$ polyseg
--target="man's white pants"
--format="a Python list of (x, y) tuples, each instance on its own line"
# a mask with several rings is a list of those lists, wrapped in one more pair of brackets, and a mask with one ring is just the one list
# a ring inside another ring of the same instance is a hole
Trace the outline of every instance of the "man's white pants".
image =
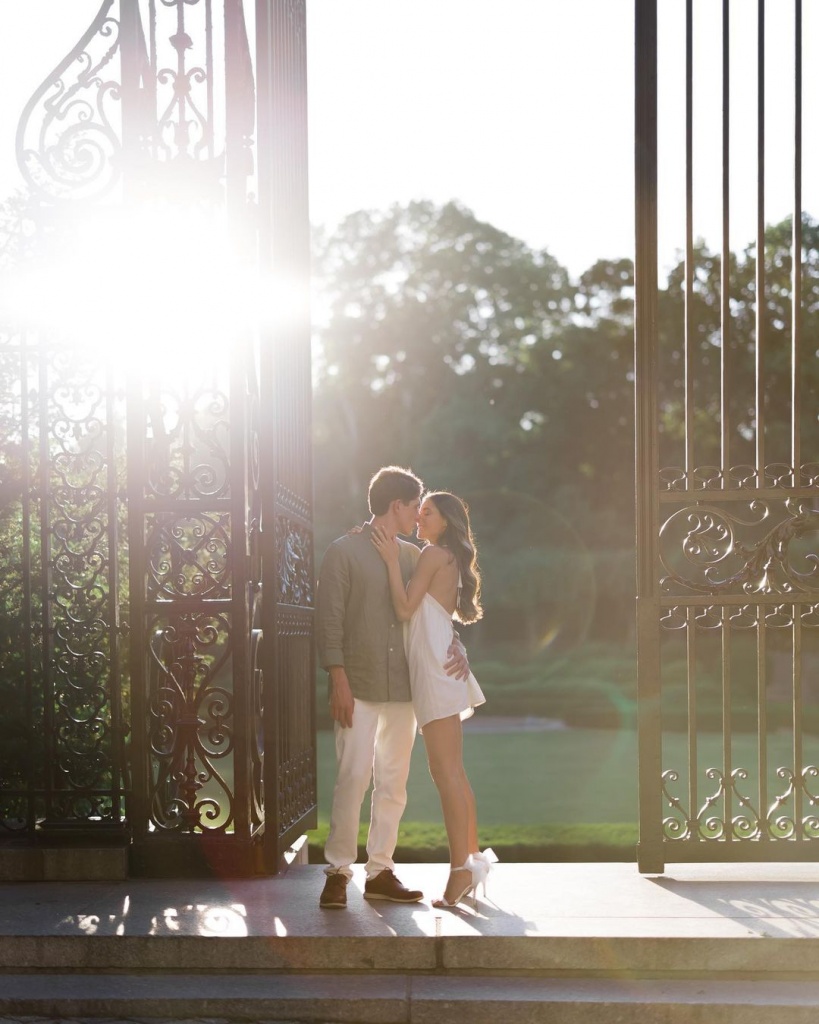
[(325, 846), (326, 872), (340, 871), (349, 878), (352, 874), (351, 867), (357, 857), (357, 843), (361, 806), (371, 779), (373, 783), (370, 823), (367, 845), (368, 859), (366, 869), (368, 879), (386, 868), (394, 869), (393, 854), (397, 843), (400, 820), (407, 801), (407, 781), (416, 729), (416, 721), (411, 702), (366, 702), (355, 699), (352, 728), (343, 728), (335, 724), (337, 774), (333, 796), (328, 838)]

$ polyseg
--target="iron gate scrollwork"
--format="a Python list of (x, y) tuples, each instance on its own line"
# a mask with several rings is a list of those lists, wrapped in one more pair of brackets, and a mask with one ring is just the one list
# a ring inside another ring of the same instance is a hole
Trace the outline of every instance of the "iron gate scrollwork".
[[(789, 235), (766, 223), (766, 35), (769, 30), (764, 0), (756, 3), (756, 175), (755, 242), (743, 255), (731, 251), (732, 175), (731, 119), (735, 111), (731, 4), (726, 0), (707, 9), (686, 0), (680, 45), (685, 48), (685, 121), (678, 126), (685, 152), (685, 275), (675, 314), (661, 313), (658, 279), (658, 6), (655, 0), (636, 0), (636, 317), (638, 617), (638, 683), (640, 702), (640, 868), (660, 872), (667, 861), (811, 860), (819, 857), (819, 694), (814, 683), (819, 660), (819, 478), (815, 356), (805, 343), (807, 268), (816, 255), (816, 237), (802, 203), (802, 0), (787, 5), (792, 20), (793, 178)], [(695, 242), (693, 168), (702, 154), (695, 146), (695, 16), (714, 20), (722, 38), (722, 216), (719, 254), (710, 260)], [(701, 294), (708, 280), (719, 306), (706, 311)]]
[[(23, 269), (47, 282), (57, 273), (75, 286), (54, 295), (58, 316), (22, 316), (0, 334), (2, 546), (10, 566), (1, 651), (13, 690), (14, 726), (25, 741), (2, 761), (0, 832), (25, 837), (110, 834), (130, 843), (132, 871), (146, 873), (275, 871), (294, 838), (315, 824), (316, 796), (312, 622), (313, 600), (304, 3), (275, 0), (104, 0), (92, 25), (25, 107), (18, 134), (18, 161), (29, 191), (27, 213), (35, 240)], [(72, 279), (68, 254), (89, 259), (83, 274)], [(14, 653), (13, 634), (24, 637), (24, 651)]]

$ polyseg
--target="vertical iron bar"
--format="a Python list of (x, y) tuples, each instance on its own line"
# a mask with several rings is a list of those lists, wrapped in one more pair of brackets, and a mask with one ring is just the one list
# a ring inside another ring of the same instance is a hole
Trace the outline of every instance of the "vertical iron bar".
[[(31, 498), (31, 485), (30, 390), (28, 382), (29, 366), (28, 333), (24, 327), (21, 333), (20, 355), (21, 433), (21, 521), (23, 551), (22, 580), (24, 662), (27, 742), (26, 747), (26, 830), (33, 836), (36, 825), (36, 782), (37, 766), (35, 762), (36, 749), (33, 739), (35, 734), (34, 699), (35, 686), (33, 648), (33, 592)], [(45, 743), (48, 735), (43, 733)]]
[[(142, 512), (142, 478), (144, 459), (144, 440), (141, 423), (142, 410), (139, 375), (133, 369), (128, 371), (125, 383), (126, 512), (128, 599), (126, 628), (128, 632), (128, 670), (130, 706), (130, 730), (127, 749), (128, 779), (125, 789), (125, 813), (133, 836), (148, 831), (147, 797), (142, 780), (147, 768), (147, 752), (144, 737), (147, 726), (147, 706), (144, 690), (145, 637), (144, 633), (143, 570), (145, 545)], [(140, 157), (140, 112), (143, 108), (140, 92), (140, 25), (138, 0), (121, 0), (121, 54), (123, 157), (123, 204), (127, 207), (138, 183), (133, 180)], [(151, 31), (154, 36), (154, 2), (150, 0)], [(127, 317), (130, 311), (122, 310), (119, 315)], [(152, 59), (155, 54), (152, 38)]]
[(147, 835), (149, 819), (149, 756), (147, 740), (148, 714), (146, 667), (146, 651), (149, 640), (145, 627), (145, 529), (143, 491), (145, 464), (144, 412), (141, 376), (133, 369), (129, 374), (127, 384), (126, 435), (127, 457), (127, 512), (129, 596), (128, 613), (129, 643), (129, 666), (131, 705), (130, 758), (130, 805), (127, 812), (134, 837)]
[[(309, 308), (305, 312), (305, 343), (301, 351), (302, 369), (302, 385), (299, 391), (303, 412), (301, 438), (301, 449), (297, 448), (302, 468), (302, 495), (309, 496), (311, 529), (310, 536), (310, 565), (315, 566), (313, 546), (314, 540), (312, 529), (314, 514), (313, 498), (312, 419), (312, 351), (309, 339), (311, 318)], [(309, 191), (306, 186), (309, 173), (307, 42), (306, 5), (305, 6), (303, 57), (296, 63), (299, 68), (299, 82), (300, 114), (298, 118), (300, 151), (303, 161), (305, 217), (309, 226)], [(315, 815), (318, 801), (317, 788), (318, 773), (317, 766), (316, 712), (315, 701), (302, 695), (303, 718), (310, 737), (310, 773), (315, 789)], [(311, 259), (309, 229), (302, 235), (302, 268), (305, 279), (305, 303), (309, 304), (309, 286)], [(308, 678), (315, 679), (317, 654), (312, 631), (308, 640), (309, 662)]]
[(698, 808), (698, 741), (697, 718), (696, 667), (696, 624), (695, 607), (689, 606), (686, 610), (686, 648), (687, 682), (688, 734), (688, 775), (689, 781), (688, 808), (693, 822)]
[[(248, 491), (247, 441), (252, 424), (248, 414), (247, 367), (250, 347), (244, 328), (233, 342), (230, 355), (230, 395), (231, 537), (233, 564), (231, 619), (234, 691), (234, 788), (235, 834), (241, 841), (250, 840), (253, 832), (252, 805), (253, 801), (252, 768), (250, 748), (256, 737), (250, 655), (251, 624), (248, 618), (248, 585), (251, 578), (248, 533), (249, 496)], [(225, 107), (226, 207), (230, 229), (229, 237), (233, 258), (247, 265), (246, 201), (244, 190), (244, 169), (241, 161), (243, 140), (241, 115), (244, 107), (253, 100), (244, 93), (247, 83), (242, 74), (242, 62), (247, 44), (242, 0), (226, 0), (224, 11), (225, 23)]]
[(231, 227), (241, 219), (241, 189), (242, 175), (240, 162), (242, 139), (240, 127), (240, 113), (242, 105), (241, 78), (238, 72), (239, 58), (239, 20), (242, 16), (243, 6), (242, 0), (225, 0), (224, 17), (225, 35), (225, 198), (228, 220)]
[(149, 7), (149, 61), (151, 68), (157, 69), (157, 53), (156, 30), (156, 0), (150, 0)]
[(50, 557), (51, 548), (50, 535), (50, 478), (49, 387), (47, 362), (48, 352), (45, 336), (39, 335), (38, 342), (39, 461), (38, 472), (40, 508), (40, 577), (41, 607), (44, 750), (45, 819), (50, 822), (53, 818), (54, 771), (55, 761), (53, 746), (56, 742), (54, 712), (53, 676), (51, 669), (53, 662), (51, 580)]
[(635, 400), (637, 496), (636, 507), (636, 536), (639, 729), (638, 737), (640, 838), (638, 848), (639, 870), (645, 873), (663, 870), (660, 688), (659, 601), (656, 561), (659, 516), (656, 388), (657, 382), (657, 0), (635, 0)]
[(793, 487), (801, 486), (801, 406), (800, 383), (802, 340), (802, 0), (795, 0), (794, 91), (794, 197), (792, 251), (792, 341), (791, 364), (791, 462), (793, 469)]
[(723, 747), (724, 805), (724, 817), (727, 841), (735, 839), (731, 822), (733, 817), (731, 775), (733, 769), (732, 758), (732, 711), (731, 707), (732, 689), (731, 666), (731, 641), (730, 608), (724, 605), (721, 610), (721, 667), (723, 700), (722, 704), (723, 726), (722, 743)]
[[(175, 81), (179, 83), (174, 91), (178, 97), (178, 124), (179, 132), (176, 136), (177, 144), (181, 150), (177, 155), (186, 157), (190, 150), (190, 138), (188, 132), (188, 124), (187, 111), (191, 102), (190, 94), (185, 92), (180, 86), (186, 80), (185, 67), (186, 58), (184, 46), (176, 44), (176, 62)], [(176, 36), (180, 41), (185, 35), (185, 0), (171, 0), (176, 4), (177, 22)], [(163, 4), (168, 5), (168, 0), (162, 0)]]
[(114, 374), (109, 362), (106, 373), (106, 440), (107, 480), (106, 485), (108, 549), (108, 598), (109, 670), (109, 696), (111, 740), (110, 748), (112, 816), (111, 824), (121, 823), (123, 814), (123, 785), (124, 763), (122, 757), (124, 746), (121, 709), (121, 686), (119, 624), (119, 539), (118, 506), (119, 483), (116, 459), (115, 429), (116, 421)]
[(232, 339), (229, 370), (230, 418), (230, 461), (232, 481), (230, 495), (230, 541), (232, 550), (230, 619), (234, 710), (233, 717), (234, 747), (232, 755), (234, 772), (233, 798), (234, 804), (235, 838), (242, 842), (249, 841), (252, 832), (251, 817), (252, 788), (249, 743), (255, 735), (255, 721), (252, 707), (249, 653), (250, 629), (247, 612), (247, 601), (249, 574), (249, 559), (247, 555), (247, 496), (244, 484), (246, 477), (247, 397), (245, 389), (246, 377), (244, 362), (245, 340), (243, 335), (238, 339)]
[[(133, 835), (146, 834), (148, 829), (147, 785), (148, 755), (145, 737), (148, 726), (145, 684), (144, 571), (145, 546), (143, 508), (144, 439), (141, 379), (136, 370), (130, 369), (126, 381), (126, 465), (128, 580), (129, 683), (130, 689), (131, 724), (129, 742), (130, 780), (126, 797), (126, 812)], [(139, 12), (137, 3), (122, 3), (122, 42), (123, 144), (126, 163), (123, 171), (125, 204), (129, 201), (138, 164), (140, 139), (137, 112), (140, 108), (140, 70), (138, 62)], [(151, 61), (155, 60), (155, 9), (150, 1)]]
[(794, 807), (795, 837), (799, 842), (805, 838), (803, 827), (803, 767), (804, 763), (802, 727), (803, 714), (802, 671), (802, 656), (801, 605), (792, 605), (792, 660), (793, 698), (793, 758), (794, 788)]
[[(234, 765), (238, 766), (234, 788), (236, 834), (252, 841), (257, 829), (254, 814), (254, 770), (252, 749), (256, 742), (257, 727), (251, 647), (252, 623), (249, 613), (252, 607), (249, 586), (253, 576), (250, 557), (251, 502), (248, 482), (250, 474), (248, 441), (254, 426), (250, 412), (249, 369), (253, 346), (244, 328), (239, 344), (233, 346), (230, 361), (230, 406), (231, 444), (230, 463), (235, 484), (231, 488), (231, 511), (233, 556), (236, 561), (231, 615), (233, 635), (233, 674), (236, 697)], [(252, 74), (247, 66), (250, 60), (243, 0), (226, 0), (224, 7), (225, 91), (225, 201), (234, 258), (240, 258), (244, 267), (256, 254), (249, 243), (246, 183), (248, 152), (245, 141), (254, 128), (247, 113), (254, 110)]]
[[(286, 765), (283, 786), (286, 795), (288, 789), (287, 780), (294, 778), (293, 763), (294, 752), (301, 747), (301, 728), (294, 729), (295, 721), (293, 714), (294, 692), (293, 682), (289, 681), (280, 691), (279, 741), (281, 764)], [(298, 474), (294, 465), (299, 447), (298, 436), (300, 432), (299, 395), (292, 386), (285, 400), (287, 411), (282, 441), (285, 454), (282, 469), (287, 472), (290, 487), (302, 493), (297, 484)], [(295, 157), (293, 136), (297, 115), (295, 95), (290, 95), (285, 109), (289, 132), (287, 159), (281, 196), (292, 195)], [(279, 89), (285, 87), (283, 68), (288, 68), (291, 75), (296, 67), (294, 37), (290, 26), (280, 34), (283, 44), (283, 58), (279, 66)], [(288, 328), (285, 333), (284, 358), (286, 379), (294, 383), (298, 378), (294, 375), (297, 359), (297, 341), (294, 328)], [(291, 667), (296, 661), (299, 642), (295, 635), (282, 643), (282, 664)], [(294, 801), (286, 796), (283, 800), (283, 820), (281, 824), (289, 827), (294, 815)], [(292, 237), (295, 227), (292, 215), (289, 219), (288, 234)], [(289, 529), (288, 519), (282, 519), (283, 531)], [(294, 634), (298, 631), (291, 626), (289, 632)]]
[[(276, 599), (276, 528), (275, 517), (278, 468), (276, 434), (275, 369), (274, 340), (269, 323), (260, 326), (260, 393), (265, 396), (260, 409), (260, 499), (262, 522), (260, 545), (263, 596), (261, 614), (263, 640), (261, 651), (264, 709), (263, 727), (264, 741), (264, 867), (267, 872), (276, 872), (278, 863), (276, 830), (279, 817), (279, 793), (278, 776), (279, 750), (277, 720), (279, 697), (276, 667), (278, 618)], [(275, 147), (274, 102), (274, 20), (275, 0), (256, 0), (259, 203), (259, 262), (262, 281), (270, 281), (273, 270), (274, 187), (272, 169)]]
[[(296, 352), (309, 360), (309, 318), (305, 302), (298, 327), (279, 318), (263, 335), (261, 392), (266, 396), (262, 411), (262, 546), (265, 706), (265, 811), (265, 859), (268, 870), (277, 870), (278, 858), (297, 827), (306, 827), (315, 816), (314, 778), (304, 776), (305, 757), (300, 762), (291, 755), (301, 739), (306, 750), (313, 751), (312, 714), (307, 703), (303, 724), (287, 720), (303, 691), (311, 649), (311, 600), (308, 592), (300, 597), (292, 590), (286, 566), (278, 567), (277, 547), (303, 531), (310, 532), (310, 479), (300, 494), (300, 481), (291, 464), (302, 449), (299, 443), (309, 424), (293, 422), (299, 408), (296, 395), (310, 380), (298, 377)], [(305, 58), (304, 0), (257, 0), (259, 95), (261, 258), (264, 272), (273, 275), (274, 296), (288, 275), (305, 276), (309, 266), (309, 246), (306, 168), (306, 96), (303, 73)], [(298, 795), (298, 788), (311, 793), (306, 800)]]
[(767, 739), (767, 706), (766, 643), (765, 606), (756, 606), (757, 688), (758, 726), (759, 812), (761, 816), (766, 817), (768, 808), (768, 776)]
[[(206, 0), (205, 9), (205, 31), (206, 65), (205, 71), (206, 99), (207, 106), (206, 125), (207, 141), (206, 150), (208, 157), (212, 159), (215, 155), (215, 121), (214, 98), (214, 83), (215, 69), (213, 53), (213, 23), (212, 0)], [(228, 11), (226, 6), (225, 13), (225, 30), (227, 34)]]
[[(793, 470), (793, 487), (799, 487), (802, 481), (800, 441), (801, 405), (800, 384), (802, 337), (802, 1), (795, 0), (794, 49), (794, 200), (792, 254), (792, 339), (791, 366), (791, 458)], [(803, 802), (802, 683), (802, 659), (801, 606), (795, 604), (792, 609), (793, 633), (793, 733), (796, 837), (798, 841), (805, 838), (803, 827)]]
[(765, 434), (764, 411), (764, 384), (765, 300), (765, 0), (758, 0), (757, 39), (758, 62), (757, 75), (757, 147), (758, 151), (757, 184), (756, 277), (756, 333), (755, 356), (755, 401), (756, 481), (758, 487), (765, 487)]
[(123, 199), (126, 204), (130, 198), (129, 185), (133, 184), (130, 172), (137, 164), (139, 156), (141, 122), (140, 113), (142, 104), (140, 92), (139, 39), (140, 29), (138, 0), (122, 0), (120, 19), (120, 63), (121, 69), (123, 173)]
[(720, 382), (721, 464), (721, 485), (723, 489), (728, 488), (730, 473), (729, 368), (729, 357), (731, 316), (730, 311), (730, 239), (729, 235), (730, 215), (730, 0), (723, 0), (722, 27), (722, 208), (721, 315)]
[(694, 409), (694, 381), (692, 364), (694, 337), (693, 285), (695, 273), (693, 239), (693, 0), (686, 0), (685, 19), (685, 200), (686, 217), (685, 240), (684, 346), (684, 379), (685, 401), (684, 413), (685, 435), (685, 466), (688, 488), (692, 488), (694, 464), (693, 439)]

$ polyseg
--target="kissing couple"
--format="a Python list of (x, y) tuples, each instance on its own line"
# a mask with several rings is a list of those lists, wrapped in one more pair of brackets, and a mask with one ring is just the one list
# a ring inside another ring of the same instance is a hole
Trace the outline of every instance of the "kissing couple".
[[(326, 879), (319, 903), (323, 909), (346, 908), (348, 884), (356, 857), (361, 802), (373, 782), (364, 899), (412, 903), (424, 899), (422, 891), (407, 889), (395, 875), (393, 859), (401, 816), (406, 805), (411, 753), (417, 728), (423, 734), (431, 775), (439, 793), (450, 852), (450, 872), (442, 895), (432, 906), (452, 908), (483, 884), (495, 857), (491, 850), (478, 850), (476, 801), (464, 768), (461, 721), (485, 700), (452, 622), (471, 623), (481, 618), (481, 581), (467, 507), (461, 499), (445, 491), (424, 493), (421, 480), (409, 470), (389, 465), (376, 472), (367, 488), (371, 519), (330, 544), (321, 564), (317, 596), (317, 640), (320, 664), (329, 674), (329, 707), (334, 723), (337, 769), (325, 855)], [(423, 548), (399, 538), (415, 533)]]

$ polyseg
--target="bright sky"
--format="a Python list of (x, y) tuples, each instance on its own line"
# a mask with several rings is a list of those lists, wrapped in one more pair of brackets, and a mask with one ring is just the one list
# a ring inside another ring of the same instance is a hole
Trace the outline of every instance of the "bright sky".
[[(633, 0), (307, 0), (310, 109), (311, 209), (313, 222), (330, 224), (359, 208), (379, 208), (416, 198), (459, 199), (486, 220), (537, 247), (545, 246), (576, 275), (599, 258), (633, 255)], [(16, 121), (25, 101), (92, 20), (101, 0), (0, 0), (0, 197), (21, 184), (13, 156)], [(717, 244), (719, 225), (720, 2), (695, 0), (696, 122), (699, 155), (695, 167), (695, 230)], [(666, 264), (683, 244), (683, 0), (661, 0), (661, 42), (667, 43), (661, 63), (661, 254)], [(755, 83), (742, 81), (754, 72), (755, 17), (748, 17), (750, 0), (732, 0), (735, 108), (732, 138), (734, 243), (742, 246), (753, 238), (755, 206)], [(787, 0), (769, 4), (768, 179), (769, 221), (790, 213), (792, 105), (786, 86), (792, 65), (792, 18)], [(819, 110), (819, 60), (805, 46), (805, 207), (819, 210), (819, 155), (813, 141)], [(805, 5), (805, 38), (819, 39), (819, 5)]]
[(632, 0), (308, 0), (309, 22), (312, 208), (316, 221), (329, 221), (351, 210), (423, 197), (442, 202), (457, 197), (480, 217), (538, 247), (546, 246), (575, 272), (583, 270), (599, 256), (630, 255), (633, 245), (632, 177)]

